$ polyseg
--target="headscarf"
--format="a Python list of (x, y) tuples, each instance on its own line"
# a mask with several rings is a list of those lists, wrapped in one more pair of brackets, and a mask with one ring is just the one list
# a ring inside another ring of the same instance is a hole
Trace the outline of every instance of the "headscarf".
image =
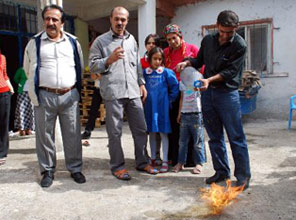
[[(181, 39), (181, 44), (180, 48), (183, 59), (186, 58), (186, 45), (184, 39), (183, 41), (183, 37), (182, 32), (179, 26), (175, 24), (170, 24), (165, 27), (163, 33), (164, 31), (164, 34), (165, 38), (168, 34), (173, 33), (177, 34)], [(171, 68), (171, 58), (172, 48), (169, 47), (169, 51), (165, 61), (166, 67)]]

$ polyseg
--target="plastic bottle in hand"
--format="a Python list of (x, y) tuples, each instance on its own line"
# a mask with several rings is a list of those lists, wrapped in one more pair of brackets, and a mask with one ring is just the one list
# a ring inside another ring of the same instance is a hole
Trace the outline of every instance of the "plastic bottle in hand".
[(180, 73), (180, 77), (183, 84), (189, 89), (193, 91), (195, 87), (196, 88), (200, 88), (202, 86), (202, 82), (199, 80), (203, 78), (203, 75), (198, 71), (195, 68), (191, 67), (187, 67)]

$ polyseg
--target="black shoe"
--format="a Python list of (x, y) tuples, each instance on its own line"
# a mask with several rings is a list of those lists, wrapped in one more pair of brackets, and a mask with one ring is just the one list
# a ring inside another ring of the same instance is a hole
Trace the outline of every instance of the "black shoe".
[(81, 184), (86, 182), (85, 176), (80, 172), (75, 172), (77, 173), (71, 173), (71, 177), (73, 178), (75, 182)]
[(231, 178), (227, 175), (220, 174), (216, 172), (214, 175), (208, 178), (206, 178), (206, 183), (209, 184), (215, 183), (227, 180), (228, 179), (229, 179)]
[(91, 132), (87, 130), (85, 130), (84, 133), (81, 134), (81, 139), (90, 139), (91, 135)]
[(246, 190), (249, 186), (249, 184), (250, 178), (247, 178), (243, 180), (237, 180), (236, 185), (236, 186), (241, 187), (239, 186), (244, 186), (244, 189), (242, 190)]
[(54, 176), (53, 172), (49, 171), (46, 171), (42, 173), (43, 177), (40, 183), (41, 187), (49, 187), (51, 186), (53, 182)]

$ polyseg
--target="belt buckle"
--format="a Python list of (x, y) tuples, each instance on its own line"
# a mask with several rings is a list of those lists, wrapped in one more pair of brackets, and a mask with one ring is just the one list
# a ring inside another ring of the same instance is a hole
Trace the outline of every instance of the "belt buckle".
[(60, 93), (59, 94), (59, 89), (54, 89), (54, 94), (59, 95)]

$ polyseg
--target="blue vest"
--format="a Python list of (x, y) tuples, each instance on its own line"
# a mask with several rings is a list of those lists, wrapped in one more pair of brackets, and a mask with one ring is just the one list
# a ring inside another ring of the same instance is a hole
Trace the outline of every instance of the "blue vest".
[[(80, 95), (81, 93), (81, 65), (80, 58), (77, 46), (76, 39), (72, 38), (71, 36), (64, 32), (68, 37), (71, 44), (73, 48), (74, 57), (76, 76), (76, 81), (75, 85)], [(35, 82), (35, 92), (38, 98), (38, 102), (39, 100), (39, 86), (40, 78), (39, 74), (40, 70), (40, 62), (41, 64), (40, 57), (40, 53), (41, 37), (42, 33), (36, 37), (34, 37), (36, 46), (37, 66), (36, 70), (35, 71), (34, 84)]]

